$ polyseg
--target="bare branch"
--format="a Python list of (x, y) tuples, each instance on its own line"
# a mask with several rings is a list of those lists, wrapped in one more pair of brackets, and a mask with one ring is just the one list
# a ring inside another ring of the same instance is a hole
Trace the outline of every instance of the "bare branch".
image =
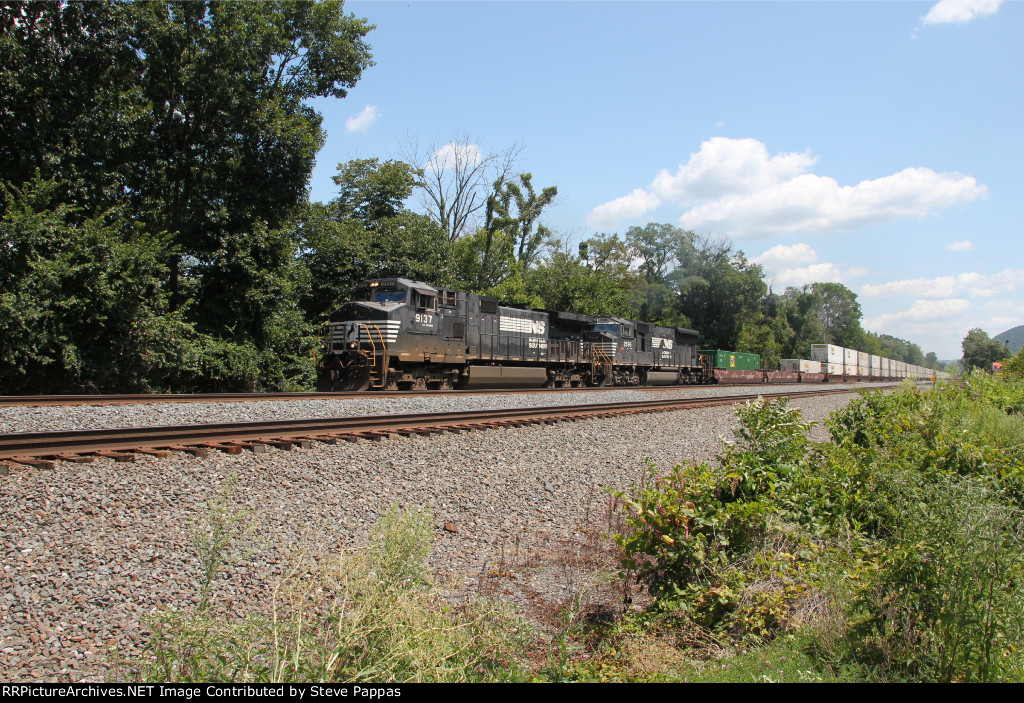
[(450, 242), (455, 240), (478, 226), (491, 188), (495, 180), (508, 176), (522, 150), (517, 144), (498, 153), (486, 153), (467, 133), (459, 133), (443, 144), (433, 142), (425, 150), (420, 148), (417, 140), (409, 139), (401, 148), (402, 159), (420, 169), (421, 185), (419, 196), (422, 210), (444, 229)]

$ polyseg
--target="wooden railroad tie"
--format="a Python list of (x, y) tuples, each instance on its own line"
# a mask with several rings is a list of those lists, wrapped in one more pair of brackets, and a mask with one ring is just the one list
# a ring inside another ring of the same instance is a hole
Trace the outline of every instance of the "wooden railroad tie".
[(209, 454), (209, 448), (205, 446), (194, 446), (174, 445), (167, 448), (171, 450), (189, 454), (197, 458), (207, 458)]

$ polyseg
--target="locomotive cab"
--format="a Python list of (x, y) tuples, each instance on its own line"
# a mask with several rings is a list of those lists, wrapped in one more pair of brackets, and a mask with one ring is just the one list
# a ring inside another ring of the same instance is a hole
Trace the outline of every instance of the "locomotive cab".
[(419, 302), (417, 291), (412, 283), (403, 279), (381, 279), (363, 282), (354, 292), (351, 301), (344, 304), (329, 317), (329, 336), (324, 344), (324, 352), (318, 368), (318, 390), (364, 390), (373, 385), (382, 386), (388, 361), (388, 349), (397, 343), (402, 324), (403, 313), (410, 301)]

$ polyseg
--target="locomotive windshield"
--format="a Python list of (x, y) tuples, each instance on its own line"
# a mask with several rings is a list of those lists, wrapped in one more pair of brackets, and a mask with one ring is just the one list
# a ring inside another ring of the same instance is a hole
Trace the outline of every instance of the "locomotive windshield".
[(381, 303), (400, 303), (405, 301), (405, 290), (370, 288), (364, 288), (356, 291), (353, 296), (354, 300)]
[(593, 324), (593, 330), (599, 332), (604, 332), (609, 333), (615, 335), (619, 334), (619, 324)]
[(373, 302), (382, 303), (400, 303), (405, 301), (405, 290), (377, 290), (373, 292), (372, 299)]

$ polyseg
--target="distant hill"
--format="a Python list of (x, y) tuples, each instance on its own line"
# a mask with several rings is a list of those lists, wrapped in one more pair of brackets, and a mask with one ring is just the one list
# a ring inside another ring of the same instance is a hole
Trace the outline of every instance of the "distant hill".
[(1004, 344), (1009, 340), (1009, 349), (1011, 354), (1016, 354), (1024, 345), (1024, 325), (1020, 325), (996, 335), (992, 335), (992, 338)]

